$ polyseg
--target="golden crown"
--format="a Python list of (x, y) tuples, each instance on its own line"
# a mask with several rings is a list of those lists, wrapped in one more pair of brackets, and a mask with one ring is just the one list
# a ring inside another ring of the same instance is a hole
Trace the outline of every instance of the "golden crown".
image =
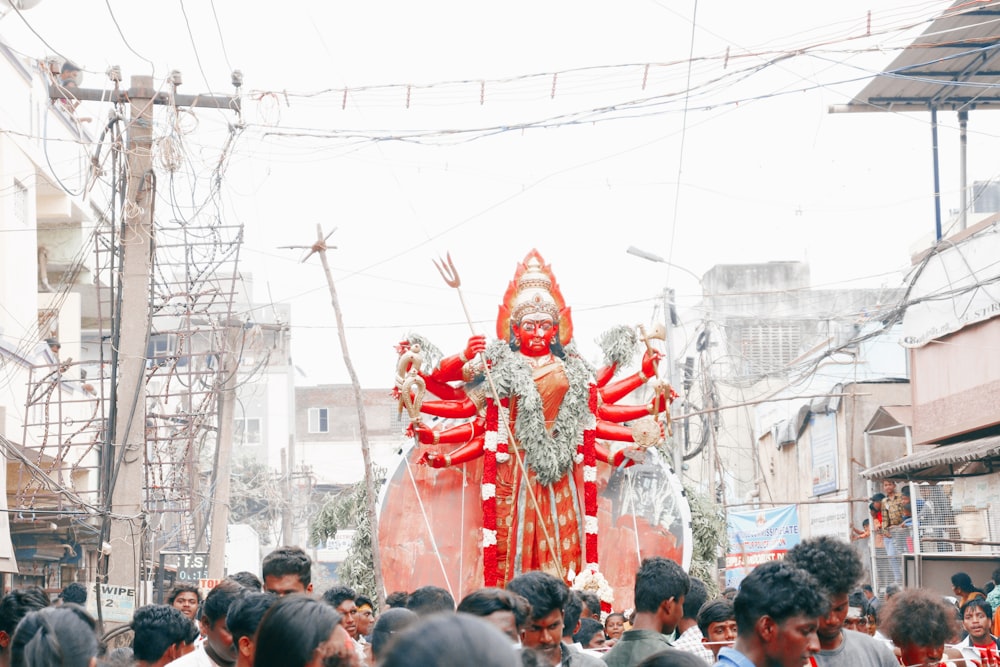
[(511, 317), (514, 322), (519, 322), (525, 315), (543, 313), (551, 316), (554, 322), (559, 319), (559, 308), (552, 294), (552, 280), (542, 269), (541, 265), (537, 258), (531, 257), (526, 265), (526, 271), (518, 278), (516, 295), (511, 308)]

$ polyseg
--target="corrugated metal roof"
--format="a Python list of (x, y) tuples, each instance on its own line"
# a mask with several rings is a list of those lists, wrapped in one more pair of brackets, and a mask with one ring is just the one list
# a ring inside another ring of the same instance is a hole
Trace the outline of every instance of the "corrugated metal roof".
[(993, 0), (957, 0), (893, 61), (887, 69), (873, 79), (851, 102), (833, 110), (866, 112), (889, 111), (923, 111), (931, 108), (961, 110), (1000, 108), (1000, 2)]
[(1000, 434), (974, 440), (937, 447), (874, 466), (861, 472), (862, 478), (871, 480), (897, 477), (918, 480), (936, 480), (979, 475), (991, 473), (1000, 468)]

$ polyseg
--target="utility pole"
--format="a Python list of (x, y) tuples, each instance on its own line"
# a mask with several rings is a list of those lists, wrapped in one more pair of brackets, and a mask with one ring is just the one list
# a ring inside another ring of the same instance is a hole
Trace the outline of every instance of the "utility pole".
[(230, 507), (231, 465), (233, 441), (234, 411), (241, 349), (240, 340), (246, 331), (241, 323), (230, 323), (226, 328), (226, 339), (222, 365), (223, 381), (218, 400), (218, 424), (211, 510), (208, 573), (209, 579), (222, 579), (225, 574), (225, 550)]
[(282, 544), (288, 545), (293, 543), (294, 513), (296, 498), (294, 484), (294, 475), (295, 457), (294, 453), (295, 439), (294, 434), (289, 434), (287, 447), (282, 454), (283, 482), (285, 486), (286, 500), (282, 510)]
[(129, 93), (130, 109), (126, 151), (128, 166), (124, 227), (120, 241), (122, 253), (117, 345), (118, 373), (111, 452), (113, 459), (109, 490), (112, 519), (108, 532), (107, 583), (113, 586), (127, 586), (139, 591), (139, 558), (144, 519), (142, 506), (143, 468), (145, 452), (145, 402), (146, 350), (150, 329), (149, 297), (152, 262), (152, 214), (156, 183), (152, 168), (153, 82), (149, 76), (134, 76)]
[[(137, 596), (141, 592), (143, 540), (146, 522), (143, 498), (146, 439), (146, 352), (150, 331), (150, 288), (154, 250), (153, 237), (153, 214), (156, 192), (156, 177), (153, 168), (153, 109), (155, 105), (194, 106), (240, 110), (239, 97), (178, 95), (179, 75), (175, 76), (171, 93), (157, 90), (151, 76), (132, 76), (128, 91), (120, 90), (121, 71), (115, 67), (108, 70), (116, 88), (109, 94), (106, 89), (85, 89), (52, 84), (49, 88), (50, 100), (65, 100), (128, 103), (130, 108), (126, 142), (127, 176), (123, 226), (120, 237), (121, 257), (117, 305), (113, 311), (116, 326), (112, 340), (115, 375), (112, 379), (112, 409), (104, 450), (107, 462), (103, 468), (104, 514), (101, 531), (102, 545), (96, 581), (114, 586), (132, 588)], [(242, 73), (233, 72), (232, 84), (238, 88), (242, 83)], [(101, 595), (99, 588), (97, 592), (99, 622), (103, 626)]]
[[(665, 287), (663, 293), (663, 310), (666, 335), (666, 360), (666, 380), (671, 388), (676, 387), (674, 352), (673, 348), (674, 326), (674, 314), (675, 310), (674, 299), (675, 294), (673, 288)], [(682, 444), (676, 436), (673, 440), (673, 459), (672, 464), (675, 473), (683, 486), (683, 455)], [(672, 413), (672, 403), (665, 408)]]

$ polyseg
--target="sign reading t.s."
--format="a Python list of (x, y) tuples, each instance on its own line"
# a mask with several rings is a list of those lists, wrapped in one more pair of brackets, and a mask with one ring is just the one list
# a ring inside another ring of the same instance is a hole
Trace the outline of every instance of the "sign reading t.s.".
[(200, 580), (208, 577), (208, 553), (181, 553), (176, 555), (177, 561), (176, 581), (179, 583), (189, 583), (197, 585)]

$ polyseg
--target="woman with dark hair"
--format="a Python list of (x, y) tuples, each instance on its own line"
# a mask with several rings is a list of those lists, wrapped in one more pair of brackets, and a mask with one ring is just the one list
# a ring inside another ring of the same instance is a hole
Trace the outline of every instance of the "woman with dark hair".
[(167, 598), (167, 604), (177, 609), (188, 618), (197, 623), (197, 612), (202, 600), (199, 589), (195, 585), (182, 583), (174, 586), (171, 590)]
[(958, 607), (961, 608), (968, 602), (973, 599), (986, 599), (985, 594), (973, 584), (969, 574), (962, 572), (958, 572), (952, 575), (951, 580), (953, 591), (958, 598)]
[(358, 667), (358, 662), (351, 638), (340, 624), (341, 615), (329, 605), (302, 594), (291, 594), (283, 597), (273, 604), (261, 620), (257, 630), (255, 645), (254, 667)]
[(621, 637), (625, 630), (625, 618), (624, 614), (615, 612), (610, 614), (606, 617), (604, 627), (607, 640), (605, 646), (612, 647)]
[(953, 640), (959, 632), (955, 608), (937, 595), (920, 589), (907, 589), (891, 597), (879, 612), (881, 621), (880, 630), (891, 639), (897, 650), (900, 663), (906, 667), (938, 667), (943, 664), (958, 667), (966, 667), (967, 663), (961, 657), (961, 653), (954, 649), (946, 648), (945, 644)]
[(503, 633), (493, 625), (483, 619), (463, 613), (433, 615), (408, 628), (391, 642), (380, 667), (467, 667), (472, 664), (478, 667), (520, 667), (521, 661), (518, 652)]
[(58, 607), (51, 607), (28, 613), (17, 626), (10, 644), (10, 667), (92, 667), (96, 665), (99, 643), (96, 633), (94, 620), (80, 607), (74, 604), (65, 604)]

